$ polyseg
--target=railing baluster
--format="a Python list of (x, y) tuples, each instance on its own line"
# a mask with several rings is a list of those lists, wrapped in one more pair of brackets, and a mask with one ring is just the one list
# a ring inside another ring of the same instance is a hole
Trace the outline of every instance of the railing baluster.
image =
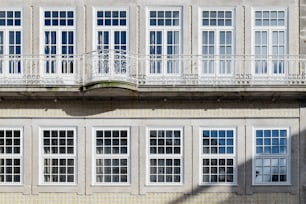
[[(153, 58), (149, 56), (128, 54), (124, 51), (104, 50), (106, 51), (88, 53), (81, 56), (53, 56), (47, 57), (43, 56), (39, 57), (33, 56), (0, 56), (0, 84), (4, 84), (10, 86), (39, 85), (74, 85), (79, 86), (98, 81), (109, 81), (114, 80), (133, 83), (138, 87), (145, 85), (169, 85), (173, 86), (196, 85), (218, 86), (233, 85), (246, 86), (267, 85), (302, 85), (305, 80), (305, 71), (306, 66), (305, 61), (302, 57), (294, 56), (186, 56), (160, 56), (160, 58)], [(161, 70), (150, 73), (150, 63), (162, 63)], [(256, 74), (255, 67), (258, 63), (258, 72)], [(264, 69), (268, 69), (267, 74)]]

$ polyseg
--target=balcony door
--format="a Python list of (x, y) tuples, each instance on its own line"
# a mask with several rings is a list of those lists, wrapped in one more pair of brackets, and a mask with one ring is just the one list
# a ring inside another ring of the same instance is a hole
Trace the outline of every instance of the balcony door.
[(274, 10), (272, 11), (255, 11), (255, 15), (254, 38), (254, 55), (255, 59), (254, 68), (254, 74), (258, 76), (280, 76), (286, 74), (286, 65), (288, 62), (286, 61), (287, 49), (287, 36), (286, 19), (286, 15), (284, 10)]
[(148, 12), (149, 17), (148, 26), (148, 32), (147, 37), (149, 46), (148, 47), (149, 61), (148, 66), (148, 72), (147, 70), (149, 76), (159, 76), (163, 75), (171, 76), (180, 75), (182, 71), (181, 68), (181, 63), (183, 59), (181, 55), (182, 51), (181, 34), (181, 13), (180, 9), (174, 8), (166, 10), (157, 9), (153, 9)]
[(0, 13), (0, 73), (10, 77), (16, 77), (23, 73), (21, 56), (22, 54), (22, 34), (21, 15), (21, 11), (5, 11), (1, 10)]
[(46, 58), (45, 71), (46, 74), (53, 74), (58, 72), (65, 74), (69, 74), (74, 73), (74, 65), (73, 61), (74, 53), (74, 32), (72, 31), (45, 31), (44, 34), (45, 40), (44, 49), (44, 53)]
[(127, 55), (128, 47), (128, 9), (118, 9), (114, 8), (112, 9), (96, 9), (96, 26), (94, 46), (96, 48), (95, 53), (95, 58), (94, 58), (96, 69), (93, 70), (92, 76), (93, 78), (97, 77), (97, 80), (99, 80), (113, 76), (117, 79), (120, 75), (121, 79), (126, 79), (128, 72), (128, 53)]
[(109, 73), (114, 74), (125, 74), (127, 70), (126, 63), (127, 41), (127, 32), (125, 31), (98, 31), (97, 34), (97, 40), (98, 64), (98, 73), (109, 74)]
[(229, 10), (203, 10), (201, 13), (201, 25), (200, 30), (201, 42), (200, 51), (201, 55), (200, 60), (200, 76), (217, 75), (229, 75), (233, 74), (234, 70), (233, 66), (234, 42), (233, 44), (234, 38), (233, 13), (233, 11)]
[(41, 72), (43, 77), (50, 83), (57, 83), (72, 84), (76, 83), (78, 71), (77, 68), (77, 62), (78, 60), (75, 54), (76, 47), (75, 24), (75, 13), (73, 10), (59, 9), (55, 9), (53, 10), (46, 10), (42, 11), (43, 21), (42, 29), (41, 34), (41, 53), (43, 57), (41, 65)]

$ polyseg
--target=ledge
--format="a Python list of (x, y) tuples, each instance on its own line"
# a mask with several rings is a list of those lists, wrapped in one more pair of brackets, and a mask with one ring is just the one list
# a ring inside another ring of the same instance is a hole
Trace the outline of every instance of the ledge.
[(82, 91), (88, 91), (93, 89), (108, 88), (119, 88), (131, 90), (136, 91), (137, 89), (137, 85), (133, 83), (124, 81), (117, 81), (111, 80), (113, 81), (101, 81), (89, 83), (82, 87), (81, 88)]
[(268, 85), (258, 85), (254, 86), (246, 85), (211, 86), (195, 85), (138, 85), (137, 83), (117, 80), (109, 80), (107, 81), (100, 81), (89, 83), (83, 86), (77, 85), (47, 86), (30, 86), (0, 87), (0, 100), (4, 98), (26, 98), (30, 99), (47, 98), (65, 98), (69, 99), (80, 98), (138, 98), (142, 99), (149, 98), (168, 98), (203, 99), (209, 99), (209, 98), (221, 100), (226, 99), (237, 99), (241, 100), (244, 98), (259, 100), (265, 98), (274, 101), (280, 99), (306, 100), (306, 86), (296, 85), (287, 86), (285, 85), (274, 86)]

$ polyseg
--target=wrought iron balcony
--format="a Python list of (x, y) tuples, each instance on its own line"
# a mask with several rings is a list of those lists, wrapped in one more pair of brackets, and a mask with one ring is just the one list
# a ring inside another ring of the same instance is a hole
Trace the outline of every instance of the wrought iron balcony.
[(15, 56), (0, 56), (0, 86), (43, 86), (50, 85), (54, 86), (61, 85), (80, 85), (81, 81), (81, 76), (80, 72), (81, 68), (82, 56), (19, 56), (13, 55)]
[(93, 53), (86, 56), (86, 70), (84, 80), (84, 84), (101, 81), (119, 81), (132, 83), (138, 86), (165, 86), (169, 85), (174, 86), (264, 86), (304, 85), (306, 81), (305, 77), (306, 59), (295, 56), (198, 56), (194, 55), (190, 56), (160, 55), (143, 56), (129, 55), (128, 54), (109, 50), (105, 52)]
[(77, 56), (0, 56), (0, 85), (13, 87), (18, 86), (43, 86), (84, 86), (97, 83), (106, 82), (120, 82), (132, 84), (137, 87), (152, 86), (297, 86), (306, 85), (306, 59), (298, 56), (201, 56), (153, 55), (149, 56), (141, 55), (133, 55), (114, 50), (106, 50), (102, 51), (89, 53)]

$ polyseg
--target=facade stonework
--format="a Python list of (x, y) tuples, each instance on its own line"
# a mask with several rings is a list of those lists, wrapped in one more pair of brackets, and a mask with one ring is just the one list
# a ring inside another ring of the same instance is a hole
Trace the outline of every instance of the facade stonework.
[(278, 203), (306, 203), (306, 110), (305, 106), (306, 92), (306, 45), (306, 3), (301, 0), (169, 0), (165, 1), (133, 0), (126, 1), (72, 0), (65, 1), (23, 0), (0, 1), (0, 203), (161, 203), (263, 203), (267, 204)]

